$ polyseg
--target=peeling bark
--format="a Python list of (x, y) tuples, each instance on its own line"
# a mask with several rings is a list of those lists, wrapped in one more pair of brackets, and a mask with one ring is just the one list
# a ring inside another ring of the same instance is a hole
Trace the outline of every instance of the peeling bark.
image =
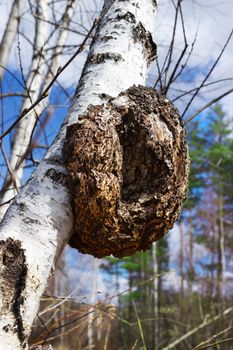
[(104, 105), (90, 107), (87, 113), (79, 118), (79, 122), (68, 127), (63, 154), (67, 164), (71, 189), (75, 224), (75, 232), (71, 238), (70, 244), (84, 253), (88, 253), (98, 257), (102, 257), (112, 254), (118, 257), (122, 257), (150, 247), (152, 243), (165, 235), (172, 227), (180, 212), (186, 193), (189, 165), (185, 135), (178, 112), (167, 99), (152, 89), (134, 86), (121, 94), (115, 99)]

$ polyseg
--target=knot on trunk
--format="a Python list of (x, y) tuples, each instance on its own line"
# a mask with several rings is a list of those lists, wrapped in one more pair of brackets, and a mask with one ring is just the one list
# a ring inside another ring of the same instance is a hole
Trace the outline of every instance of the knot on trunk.
[(172, 227), (180, 212), (186, 193), (189, 163), (185, 133), (178, 112), (168, 100), (158, 92), (150, 88), (134, 86), (122, 93), (115, 99), (110, 100), (107, 104), (89, 107), (85, 115), (80, 116), (78, 122), (68, 127), (63, 151), (68, 170), (74, 215), (74, 231), (69, 244), (82, 252), (98, 257), (103, 257), (111, 254), (117, 257), (129, 256), (137, 251), (149, 248), (153, 242), (164, 236)]

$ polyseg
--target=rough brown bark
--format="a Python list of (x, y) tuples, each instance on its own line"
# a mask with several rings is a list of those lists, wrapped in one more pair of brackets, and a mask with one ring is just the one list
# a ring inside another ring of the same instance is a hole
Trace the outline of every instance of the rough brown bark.
[[(8, 312), (8, 309), (11, 309), (13, 316), (14, 314), (15, 322), (13, 328), (13, 332), (17, 333), (20, 343), (23, 344), (26, 337), (24, 333), (24, 328), (20, 310), (21, 306), (24, 302), (24, 297), (23, 299), (22, 293), (25, 287), (27, 271), (27, 267), (25, 262), (25, 258), (24, 251), (21, 247), (20, 241), (16, 241), (10, 238), (5, 241), (0, 240), (0, 263), (1, 261), (0, 281), (1, 283), (0, 292), (2, 303), (2, 308), (1, 313), (3, 314)], [(10, 324), (4, 327), (4, 331), (8, 332), (11, 326)]]
[(151, 246), (152, 242), (161, 238), (171, 229), (180, 212), (186, 194), (188, 171), (188, 155), (184, 129), (178, 112), (166, 98), (159, 93), (149, 88), (134, 86), (106, 104), (98, 106), (90, 106), (86, 114), (79, 117), (79, 122), (68, 127), (65, 145), (63, 151), (69, 174), (69, 178), (73, 200), (74, 220), (74, 233), (69, 244), (84, 253), (88, 253), (98, 257), (102, 257), (112, 254), (118, 257), (127, 256), (139, 250), (144, 250)]

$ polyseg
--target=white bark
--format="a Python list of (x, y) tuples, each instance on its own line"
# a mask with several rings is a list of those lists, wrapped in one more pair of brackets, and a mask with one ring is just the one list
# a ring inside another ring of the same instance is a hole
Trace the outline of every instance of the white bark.
[(92, 350), (94, 347), (94, 329), (93, 325), (94, 317), (94, 310), (96, 301), (97, 289), (98, 274), (99, 266), (99, 262), (96, 258), (94, 261), (92, 280), (91, 289), (90, 302), (93, 307), (91, 311), (93, 311), (88, 314), (88, 327), (87, 331), (88, 345), (88, 350)]
[[(58, 59), (59, 55), (61, 55), (63, 51), (63, 45), (65, 44), (68, 34), (68, 30), (71, 18), (73, 17), (74, 11), (74, 5), (76, 0), (67, 0), (67, 4), (65, 10), (64, 9), (63, 20), (61, 24), (63, 26), (59, 29), (56, 42), (54, 45), (54, 49), (52, 51), (52, 57), (45, 79), (43, 85), (45, 88), (48, 85), (54, 76), (54, 74), (57, 70), (58, 66)], [(39, 104), (37, 108), (37, 112), (40, 116), (46, 107), (47, 107), (48, 103), (48, 98), (42, 101), (44, 102)]]
[[(9, 205), (7, 202), (16, 196), (18, 187), (20, 187), (23, 174), (23, 167), (25, 162), (23, 159), (30, 143), (31, 135), (38, 117), (40, 113), (39, 109), (35, 108), (23, 118), (21, 122), (16, 126), (9, 164), (13, 172), (16, 186), (13, 185), (9, 174), (5, 182), (9, 184), (5, 188), (5, 192), (1, 199), (1, 203), (6, 203), (0, 207), (0, 220), (2, 219)], [(37, 4), (39, 16), (36, 20), (35, 41), (33, 49), (33, 57), (27, 81), (27, 92), (29, 95), (24, 101), (22, 105), (21, 111), (28, 108), (39, 96), (40, 88), (45, 76), (46, 69), (44, 56), (42, 54), (48, 33), (48, 24), (47, 24), (49, 9), (48, 4), (48, 0), (42, 0), (44, 1), (37, 0)], [(44, 21), (40, 19), (46, 19)]]
[(153, 269), (154, 277), (153, 283), (154, 291), (153, 289), (154, 303), (154, 312), (155, 326), (154, 331), (155, 343), (154, 341), (156, 348), (157, 348), (159, 341), (159, 316), (158, 291), (159, 293), (158, 286), (158, 277), (159, 279), (158, 272), (157, 252), (157, 242), (154, 242), (152, 248)]
[[(0, 290), (2, 300), (0, 326), (0, 345), (6, 350), (13, 350), (22, 349), (30, 332), (31, 325), (37, 311), (40, 298), (46, 285), (51, 270), (69, 238), (72, 227), (72, 213), (70, 205), (70, 195), (66, 178), (66, 170), (64, 166), (61, 151), (67, 123), (74, 123), (77, 119), (79, 114), (84, 112), (89, 104), (96, 104), (103, 103), (103, 94), (116, 96), (122, 91), (135, 84), (145, 84), (147, 68), (149, 63), (147, 46), (143, 40), (146, 36), (135, 38), (133, 31), (135, 27), (140, 21), (146, 30), (153, 33), (154, 21), (154, 16), (156, 5), (154, 0), (136, 0), (120, 1), (116, 0), (101, 21), (91, 48), (89, 57), (81, 78), (73, 104), (68, 114), (66, 121), (50, 149), (30, 180), (9, 208), (0, 226), (0, 238), (2, 247), (10, 254), (6, 244), (7, 239), (12, 238), (14, 244), (21, 243), (21, 248), (16, 249), (23, 257), (11, 287), (11, 303), (3, 302), (10, 299), (8, 293), (4, 286), (8, 282), (9, 274), (4, 257), (1, 258), (1, 269), (0, 282), (3, 287)], [(118, 19), (129, 12), (132, 20)], [(97, 62), (93, 59), (97, 53), (104, 59)], [(20, 271), (23, 272), (25, 282), (19, 286), (18, 282), (22, 280)], [(12, 309), (12, 300), (16, 300), (16, 310)], [(107, 40), (103, 40), (104, 35)]]
[[(6, 27), (0, 44), (0, 62), (1, 66), (6, 67), (9, 59), (10, 52), (16, 36), (20, 18), (22, 14), (25, 4), (25, 0), (14, 0)], [(1, 67), (0, 68), (0, 79), (2, 79), (4, 75), (5, 70)]]

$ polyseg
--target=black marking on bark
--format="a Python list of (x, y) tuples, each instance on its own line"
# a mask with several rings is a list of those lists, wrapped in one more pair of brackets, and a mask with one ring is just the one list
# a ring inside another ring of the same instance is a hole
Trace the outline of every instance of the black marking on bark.
[(125, 12), (127, 13), (117, 15), (116, 20), (121, 21), (119, 20), (124, 20), (130, 23), (136, 23), (136, 20), (135, 15), (130, 12)]
[[(19, 278), (17, 283), (16, 290), (15, 298), (13, 303), (12, 310), (15, 316), (16, 323), (18, 336), (21, 343), (25, 340), (24, 330), (23, 321), (22, 319), (20, 307), (24, 304), (24, 297), (22, 297), (22, 293), (25, 288), (26, 284), (27, 270), (27, 266), (23, 265), (19, 275)], [(24, 258), (24, 264), (25, 262), (25, 256)]]
[(26, 280), (28, 268), (27, 269), (25, 254), (24, 249), (21, 248), (21, 242), (17, 240), (13, 240), (12, 238), (9, 238), (5, 241), (0, 241), (0, 263), (2, 267), (0, 275), (0, 280), (1, 288), (0, 286), (2, 301), (2, 313), (7, 314), (10, 309), (14, 316), (15, 321), (13, 325), (7, 325), (2, 329), (7, 333), (12, 326), (14, 332), (16, 332), (19, 340), (22, 346), (26, 338), (25, 332), (23, 324), (23, 319), (21, 313), (21, 307), (24, 303), (24, 298), (22, 295), (26, 285)]
[(2, 328), (7, 334), (8, 332), (9, 331), (11, 327), (10, 328), (10, 324), (6, 325)]
[(99, 96), (101, 99), (109, 101), (111, 98), (112, 100), (112, 96), (109, 95), (105, 93), (101, 93), (100, 95), (99, 93)]
[(100, 40), (104, 42), (106, 42), (113, 39), (114, 40), (116, 40), (116, 38), (115, 38), (111, 35), (106, 35), (100, 38)]
[(22, 219), (24, 223), (32, 225), (35, 224), (40, 224), (40, 221), (36, 219), (33, 218), (33, 219), (29, 217), (25, 217)]
[(108, 60), (112, 60), (116, 62), (120, 61), (124, 61), (123, 57), (119, 54), (114, 53), (110, 52), (105, 52), (107, 53), (100, 53), (91, 55), (88, 60), (92, 63), (94, 63), (98, 64), (103, 63), (103, 62)]
[(150, 62), (151, 61), (154, 60), (157, 55), (157, 46), (153, 40), (153, 39), (150, 32), (146, 30), (142, 23), (140, 21), (133, 29), (133, 37), (135, 42), (139, 41), (142, 42), (148, 54), (148, 58)]
[(19, 205), (19, 210), (22, 214), (23, 213), (27, 210), (27, 205), (24, 203), (20, 202)]
[(67, 183), (67, 180), (65, 175), (61, 172), (55, 171), (57, 170), (50, 168), (52, 169), (47, 170), (47, 173), (46, 171), (45, 176), (50, 177), (54, 183), (58, 184), (62, 184), (64, 187)]

